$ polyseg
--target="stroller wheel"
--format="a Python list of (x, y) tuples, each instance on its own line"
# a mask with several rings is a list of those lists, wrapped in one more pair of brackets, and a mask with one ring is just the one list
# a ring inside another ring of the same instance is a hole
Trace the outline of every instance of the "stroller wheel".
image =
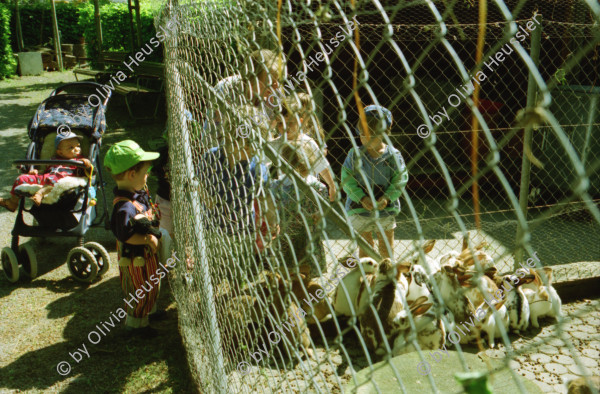
[(105, 248), (101, 244), (94, 242), (88, 242), (84, 244), (85, 248), (91, 251), (95, 258), (97, 262), (99, 268), (98, 275), (101, 276), (107, 272), (109, 268), (110, 264), (110, 258), (109, 254)]
[(19, 279), (19, 270), (17, 257), (13, 251), (10, 247), (4, 247), (1, 252), (1, 256), (2, 266), (4, 274), (9, 282), (14, 283)]
[(38, 273), (36, 256), (32, 246), (28, 243), (19, 246), (19, 260), (23, 268), (25, 273), (28, 277), (32, 279), (36, 277)]
[(98, 271), (98, 266), (95, 258), (92, 252), (83, 247), (74, 247), (69, 253), (67, 260), (68, 269), (75, 279), (80, 282), (89, 283), (93, 281), (97, 275)]

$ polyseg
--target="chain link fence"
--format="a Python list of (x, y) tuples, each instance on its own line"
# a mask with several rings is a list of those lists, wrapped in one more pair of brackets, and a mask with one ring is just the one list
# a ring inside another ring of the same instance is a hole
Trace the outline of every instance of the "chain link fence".
[[(492, 259), (498, 273), (512, 272), (537, 252), (539, 267), (600, 259), (599, 164), (600, 125), (598, 52), (600, 9), (596, 1), (418, 1), (414, 2), (324, 1), (313, 2), (215, 1), (166, 2), (155, 20), (164, 29), (172, 193), (177, 250), (186, 257), (186, 267), (178, 267), (172, 283), (191, 370), (203, 392), (338, 392), (359, 386), (375, 392), (411, 392), (406, 372), (425, 360), (425, 350), (451, 346), (448, 338), (431, 344), (423, 339), (423, 315), (438, 323), (430, 335), (445, 338), (465, 317), (450, 300), (446, 281), (455, 278), (469, 294), (457, 290), (456, 296), (475, 309), (490, 290), (481, 274), (497, 279), (489, 270)], [(364, 107), (375, 103), (390, 109), (394, 121), (384, 142), (398, 149), (404, 159), (392, 171), (407, 170), (409, 178), (401, 195), (401, 211), (395, 219), (392, 266), (358, 234), (344, 206), (347, 191), (341, 183), (342, 168), (349, 151), (362, 145), (356, 129), (368, 130)], [(498, 340), (507, 350), (499, 368), (480, 368), (486, 376), (505, 372), (522, 393), (525, 389), (508, 362), (531, 348), (513, 346), (508, 326), (496, 325)], [(456, 364), (467, 370), (466, 349), (483, 350), (491, 342), (480, 325), (476, 335), (457, 346)], [(427, 303), (402, 288), (406, 276), (415, 279), (415, 264), (425, 267)], [(318, 150), (298, 136), (299, 142), (272, 142), (297, 127), (313, 137)], [(417, 349), (413, 363), (400, 370), (390, 357)], [(323, 171), (314, 171), (319, 179), (308, 177), (319, 158), (324, 151), (333, 183)], [(422, 376), (424, 390), (439, 388), (440, 380)], [(354, 268), (358, 246), (375, 261), (363, 260)], [(560, 318), (554, 336), (566, 340), (562, 328), (569, 320)], [(494, 322), (504, 320), (500, 306), (488, 312)], [(343, 313), (341, 294), (351, 298), (349, 312)], [(391, 387), (374, 378), (383, 370)], [(335, 201), (328, 201), (332, 183), (338, 191)]]

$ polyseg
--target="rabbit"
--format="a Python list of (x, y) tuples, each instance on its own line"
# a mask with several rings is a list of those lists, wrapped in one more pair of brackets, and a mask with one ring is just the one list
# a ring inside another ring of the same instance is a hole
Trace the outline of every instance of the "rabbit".
[[(317, 322), (324, 322), (331, 319), (332, 315), (329, 308), (330, 301), (327, 295), (330, 286), (334, 284), (328, 283), (324, 286), (319, 278), (307, 279), (306, 275), (300, 273), (299, 277), (295, 275), (293, 276), (291, 281), (292, 285), (292, 291), (297, 300), (298, 303), (302, 305), (302, 302), (309, 303), (305, 307), (307, 311), (312, 308), (312, 314), (306, 320), (308, 324), (313, 324)], [(313, 299), (317, 299), (317, 302), (313, 303)], [(320, 294), (323, 298), (318, 298)]]
[[(345, 275), (338, 285), (333, 298), (333, 305), (336, 316), (353, 316), (352, 308), (358, 316), (362, 311), (358, 311), (359, 298), (374, 279), (379, 265), (372, 258), (360, 258), (359, 263), (360, 267), (356, 266), (352, 271)], [(365, 274), (364, 276), (361, 272), (361, 266)]]
[(488, 294), (496, 294), (497, 287), (494, 282), (485, 275), (476, 276), (476, 272), (468, 271), (460, 266), (453, 267), (449, 265), (444, 265), (441, 272), (435, 276), (437, 282), (440, 289), (444, 304), (455, 321), (451, 320), (445, 331), (459, 333), (460, 343), (466, 344), (478, 339), (483, 331), (487, 333), (490, 344), (494, 343), (493, 338), (496, 333), (496, 322), (490, 309), (493, 307), (498, 310), (502, 321), (506, 321), (506, 308), (503, 304), (505, 300), (495, 303), (490, 299), (486, 299), (477, 286), (477, 280)]
[[(481, 330), (486, 332), (489, 346), (495, 348), (495, 342), (494, 338), (501, 336), (499, 325), (502, 324), (506, 330), (509, 326), (509, 318), (508, 309), (505, 304), (510, 293), (513, 287), (503, 282), (501, 289), (492, 278), (496, 278), (497, 271), (495, 267), (491, 266), (486, 268), (484, 275), (478, 276), (477, 271), (466, 271), (462, 277), (466, 279), (461, 283), (468, 288), (465, 294), (474, 305), (479, 305), (476, 312), (481, 310), (486, 311), (484, 317), (479, 319), (483, 312), (479, 312), (479, 315), (475, 316), (477, 320), (482, 320), (483, 324)], [(492, 308), (496, 310), (498, 314), (494, 314)], [(477, 285), (478, 281), (482, 291)], [(490, 294), (494, 298), (489, 298)]]
[(453, 267), (458, 265), (459, 263), (458, 256), (459, 258), (460, 253), (455, 251), (451, 251), (439, 257), (438, 261), (440, 268), (445, 265), (448, 266)]
[[(557, 292), (551, 284), (552, 278), (552, 269), (549, 267), (544, 267), (543, 270), (548, 280), (546, 286), (542, 283), (542, 279), (536, 270), (530, 269), (530, 274), (536, 278), (530, 283), (523, 285), (523, 291), (529, 303), (530, 311), (530, 320), (534, 328), (539, 328), (538, 318), (548, 316), (557, 318), (561, 316), (561, 312), (562, 302)], [(523, 269), (519, 269), (518, 272)]]
[(453, 267), (449, 265), (443, 265), (441, 271), (434, 275), (434, 279), (436, 282), (440, 291), (443, 303), (448, 310), (452, 315), (456, 321), (463, 321), (468, 318), (469, 315), (475, 312), (475, 309), (470, 301), (465, 295)]
[[(425, 283), (420, 283), (414, 279), (416, 273), (411, 270), (408, 274), (408, 281), (409, 285), (406, 297), (407, 303), (414, 320), (417, 336), (417, 340), (421, 349), (427, 349), (434, 350), (445, 346), (446, 329), (441, 319), (440, 311), (435, 309), (430, 309), (430, 305), (434, 305), (434, 300)], [(408, 344), (399, 337), (405, 337), (410, 333), (411, 329), (405, 307), (394, 319), (397, 328), (404, 332), (394, 341), (394, 356), (415, 350), (412, 344), (403, 350), (400, 350)], [(419, 266), (413, 266), (414, 269)]]
[(518, 332), (527, 330), (529, 325), (530, 315), (530, 311), (529, 302), (525, 294), (523, 286), (533, 281), (535, 277), (527, 272), (519, 272), (519, 276), (515, 274), (494, 277), (496, 284), (503, 289), (506, 295), (506, 300), (505, 304), (507, 308), (509, 317), (509, 324), (511, 331)]
[(423, 296), (413, 301), (407, 299), (408, 311), (406, 307), (398, 313), (392, 321), (392, 333), (399, 331), (393, 342), (392, 354), (394, 357), (403, 354), (416, 350), (413, 344), (406, 341), (406, 338), (411, 331), (408, 313), (412, 315), (417, 335), (417, 341), (421, 350), (435, 350), (445, 346), (445, 340), (446, 332), (443, 324), (440, 319), (436, 318), (434, 311), (431, 308), (433, 304), (427, 297)]
[(421, 271), (424, 272), (427, 277), (432, 277), (435, 273), (440, 271), (441, 267), (438, 261), (428, 256), (428, 254), (432, 251), (436, 241), (435, 240), (431, 240), (424, 243), (422, 247), (425, 255), (425, 261), (421, 261), (421, 256), (417, 252), (413, 257), (413, 261), (414, 265), (424, 269)]
[(487, 334), (488, 343), (491, 348), (495, 348), (495, 337), (500, 337), (501, 333), (499, 327), (500, 324), (502, 324), (506, 330), (509, 324), (509, 319), (507, 307), (504, 305), (496, 305), (497, 315), (493, 314), (490, 307), (489, 315), (485, 321), (482, 328)]
[[(387, 259), (380, 264), (378, 272), (371, 282), (372, 298), (363, 291), (359, 301), (359, 305), (365, 305), (359, 316), (359, 326), (367, 347), (377, 355), (381, 356), (386, 353), (386, 349), (382, 331), (385, 335), (389, 344), (393, 344), (401, 329), (398, 319), (404, 317), (402, 313), (404, 309), (403, 299), (408, 289), (408, 283), (402, 272), (408, 272), (411, 263), (398, 265), (391, 264), (391, 260)], [(428, 299), (423, 296), (413, 311), (417, 312), (417, 308), (422, 306), (422, 302)], [(419, 312), (424, 313), (431, 305), (421, 307)]]
[(468, 240), (466, 236), (463, 240), (462, 250), (460, 254), (456, 257), (460, 265), (466, 268), (472, 266), (476, 267), (475, 262), (475, 257), (476, 257), (481, 267), (484, 271), (489, 268), (494, 266), (494, 261), (492, 257), (486, 252), (483, 249), (489, 245), (485, 242), (482, 242), (474, 247), (474, 254), (468, 246)]

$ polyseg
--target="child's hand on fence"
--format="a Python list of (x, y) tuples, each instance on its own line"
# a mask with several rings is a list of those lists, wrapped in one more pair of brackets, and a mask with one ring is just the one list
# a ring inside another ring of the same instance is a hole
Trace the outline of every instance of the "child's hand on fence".
[(371, 200), (370, 197), (366, 196), (361, 199), (361, 204), (365, 210), (372, 211), (374, 208)]
[(146, 237), (146, 241), (148, 245), (151, 249), (153, 253), (157, 251), (158, 247), (159, 240), (158, 239), (156, 236), (149, 234), (147, 234)]
[(377, 200), (377, 208), (378, 210), (382, 210), (386, 208), (387, 207), (389, 203), (389, 199), (387, 197), (383, 196)]

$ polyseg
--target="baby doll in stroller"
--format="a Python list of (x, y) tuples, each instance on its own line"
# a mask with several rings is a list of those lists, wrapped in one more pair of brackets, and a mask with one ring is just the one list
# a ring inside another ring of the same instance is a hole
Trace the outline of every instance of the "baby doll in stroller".
[[(57, 164), (48, 166), (46, 170), (43, 174), (39, 175), (37, 170), (33, 169), (27, 174), (20, 175), (14, 182), (10, 199), (0, 198), (0, 205), (13, 213), (18, 206), (21, 197), (16, 193), (15, 189), (22, 184), (39, 185), (39, 190), (33, 194), (31, 198), (38, 207), (46, 195), (50, 193), (58, 180), (70, 176), (75, 176), (79, 177), (83, 176), (81, 169), (75, 166)], [(92, 165), (90, 161), (82, 156), (80, 143), (81, 137), (70, 131), (68, 133), (58, 134), (55, 139), (55, 146), (56, 152), (52, 160), (79, 160), (86, 166), (85, 175), (89, 175)]]

